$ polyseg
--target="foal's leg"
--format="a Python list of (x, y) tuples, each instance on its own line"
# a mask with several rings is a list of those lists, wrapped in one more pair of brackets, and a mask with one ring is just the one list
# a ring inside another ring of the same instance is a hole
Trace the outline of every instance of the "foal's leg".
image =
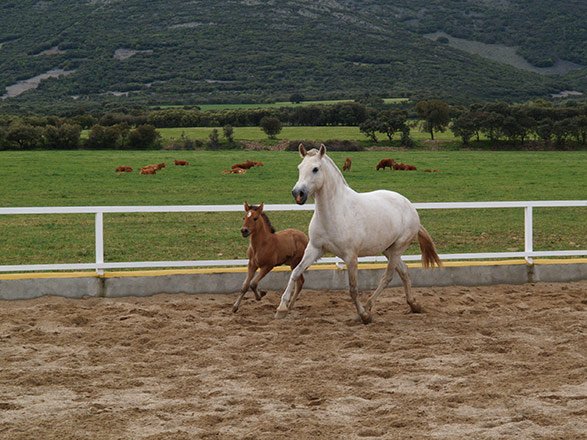
[(232, 309), (233, 312), (237, 312), (240, 306), (242, 299), (249, 289), (251, 281), (254, 276), (257, 269), (257, 267), (250, 258), (248, 265), (248, 271), (247, 276), (241, 288), (240, 294), (233, 306)]
[(283, 294), (275, 315), (275, 318), (284, 318), (288, 312), (288, 304), (294, 288), (294, 285), (308, 267), (323, 255), (323, 250), (313, 246), (310, 242), (307, 246), (301, 261), (291, 273), (287, 286)]
[(396, 271), (397, 271), (403, 283), (407, 302), (410, 308), (413, 313), (422, 313), (423, 309), (416, 301), (413, 296), (411, 292), (411, 279), (408, 273), (407, 265), (400, 259), (399, 263), (396, 267)]
[(266, 291), (258, 291), (257, 288), (259, 283), (273, 268), (273, 266), (263, 266), (251, 282), (250, 287), (253, 291), (255, 295), (256, 300), (258, 301), (262, 299), (262, 297), (266, 295)]
[(358, 262), (357, 257), (353, 257), (353, 258), (345, 262), (347, 265), (350, 293), (351, 297), (355, 304), (358, 313), (363, 323), (366, 324), (370, 323), (372, 320), (371, 314), (365, 310), (358, 297), (358, 287), (357, 283), (358, 275)]

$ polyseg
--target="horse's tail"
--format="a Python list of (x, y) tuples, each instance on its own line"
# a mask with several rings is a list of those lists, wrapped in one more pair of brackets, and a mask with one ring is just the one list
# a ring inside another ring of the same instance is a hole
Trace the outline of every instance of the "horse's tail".
[(443, 265), (436, 251), (434, 243), (431, 237), (427, 231), (423, 226), (420, 226), (418, 233), (418, 239), (420, 247), (422, 254), (422, 264), (424, 268), (434, 267), (435, 263), (439, 267)]

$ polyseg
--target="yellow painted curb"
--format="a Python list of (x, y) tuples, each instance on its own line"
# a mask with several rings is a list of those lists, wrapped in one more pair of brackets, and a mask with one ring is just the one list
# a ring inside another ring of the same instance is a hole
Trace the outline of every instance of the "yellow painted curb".
[[(79, 272), (15, 273), (17, 274), (0, 274), (0, 280), (45, 279), (84, 278), (92, 277), (97, 278), (147, 277), (152, 276), (161, 276), (207, 274), (238, 273), (247, 273), (247, 267), (218, 267), (216, 268), (181, 269), (163, 270), (122, 271), (112, 272), (106, 272), (102, 275), (98, 275), (95, 271)], [(516, 260), (474, 261), (449, 261), (443, 262), (443, 267), (467, 267), (517, 265), (527, 265), (525, 259), (518, 259)], [(540, 265), (565, 264), (587, 264), (587, 258), (576, 258), (574, 259), (535, 259), (533, 264)], [(311, 266), (308, 270), (343, 270), (345, 266), (340, 267), (335, 264), (321, 264)], [(387, 265), (384, 263), (363, 263), (358, 265), (360, 270), (371, 270), (384, 269)], [(273, 271), (280, 272), (289, 272), (290, 268), (286, 266), (280, 266), (273, 269)], [(409, 268), (421, 268), (421, 262), (407, 263)]]

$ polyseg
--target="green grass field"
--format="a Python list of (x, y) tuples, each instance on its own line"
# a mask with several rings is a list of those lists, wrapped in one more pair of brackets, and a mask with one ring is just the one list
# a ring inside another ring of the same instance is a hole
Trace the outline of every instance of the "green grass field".
[[(246, 200), (250, 203), (292, 203), (290, 191), (297, 178), (298, 155), (294, 152), (240, 151), (67, 151), (0, 152), (0, 174), (3, 184), (0, 193), (0, 207), (113, 205), (241, 204)], [(380, 188), (398, 191), (414, 202), (517, 200), (586, 199), (584, 172), (587, 165), (587, 152), (374, 151), (346, 153), (331, 152), (331, 156), (340, 166), (347, 155), (353, 158), (353, 170), (346, 174), (347, 182), (358, 191), (368, 191)], [(189, 214), (114, 214), (105, 216), (106, 261), (128, 261), (245, 258), (247, 241), (240, 236), (242, 213)], [(0, 264), (31, 264), (93, 261), (93, 218), (89, 215), (4, 216), (0, 217)], [(523, 213), (521, 209), (421, 211), (422, 221), (434, 238), (440, 253), (523, 250)], [(587, 245), (587, 211), (582, 208), (537, 209), (535, 213), (535, 249), (585, 249)], [(271, 212), (270, 216), (275, 228), (297, 227), (306, 231), (311, 213)], [(375, 164), (384, 156), (415, 165), (419, 171), (411, 172), (375, 171)], [(225, 175), (221, 172), (232, 164), (248, 159), (265, 162), (265, 166), (254, 168), (244, 175)], [(138, 175), (138, 167), (164, 161), (169, 166), (155, 175)], [(134, 173), (117, 175), (113, 169), (118, 165), (128, 165), (136, 168)], [(189, 167), (172, 166), (173, 158), (191, 161)], [(425, 168), (440, 169), (437, 173), (422, 172)]]
[[(368, 138), (355, 126), (285, 126), (277, 137), (277, 140), (273, 140), (268, 143), (273, 144), (281, 140), (304, 140), (325, 141), (333, 139), (345, 140), (368, 141)], [(164, 143), (168, 142), (174, 139), (179, 139), (182, 135), (190, 139), (197, 140), (207, 141), (211, 132), (215, 127), (186, 127), (182, 128), (162, 128), (158, 130), (162, 137)], [(269, 137), (258, 127), (234, 127), (234, 137), (236, 141), (267, 141)], [(416, 129), (412, 129), (410, 135), (414, 140), (419, 141), (431, 139), (429, 133), (422, 132)], [(455, 140), (453, 133), (448, 130), (443, 133), (435, 133), (435, 139), (443, 141), (450, 141)], [(387, 137), (380, 132), (377, 137), (379, 141), (388, 141)], [(222, 127), (216, 127), (221, 135), (222, 137)], [(398, 140), (400, 135), (396, 134), (393, 140)]]
[[(281, 101), (270, 103), (261, 103), (241, 104), (235, 103), (213, 104), (204, 104), (198, 105), (202, 111), (215, 110), (249, 109), (266, 108), (296, 107), (314, 105), (332, 105), (347, 102), (353, 102), (353, 100), (318, 100), (314, 101), (303, 101), (299, 103), (294, 103), (287, 101)], [(408, 98), (384, 98), (384, 104), (394, 104), (408, 101)], [(183, 106), (159, 106), (163, 108), (181, 107)]]

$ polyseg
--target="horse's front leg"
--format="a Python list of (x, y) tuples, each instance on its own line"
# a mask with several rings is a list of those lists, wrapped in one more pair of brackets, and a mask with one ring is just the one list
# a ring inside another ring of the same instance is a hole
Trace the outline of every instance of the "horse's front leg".
[(350, 294), (352, 299), (355, 304), (357, 311), (363, 323), (366, 324), (370, 323), (372, 320), (371, 314), (365, 310), (359, 299), (358, 294), (358, 260), (356, 256), (346, 261), (348, 272)]
[(247, 276), (241, 288), (240, 294), (233, 306), (232, 310), (235, 314), (238, 310), (241, 302), (244, 296), (249, 289), (251, 282), (256, 271), (257, 267), (252, 261), (252, 259), (249, 259)]
[(287, 314), (289, 310), (288, 307), (293, 290), (296, 283), (306, 269), (323, 255), (322, 249), (313, 246), (311, 241), (307, 246), (302, 259), (300, 262), (291, 273), (287, 286), (283, 294), (275, 315), (275, 318), (284, 318)]

